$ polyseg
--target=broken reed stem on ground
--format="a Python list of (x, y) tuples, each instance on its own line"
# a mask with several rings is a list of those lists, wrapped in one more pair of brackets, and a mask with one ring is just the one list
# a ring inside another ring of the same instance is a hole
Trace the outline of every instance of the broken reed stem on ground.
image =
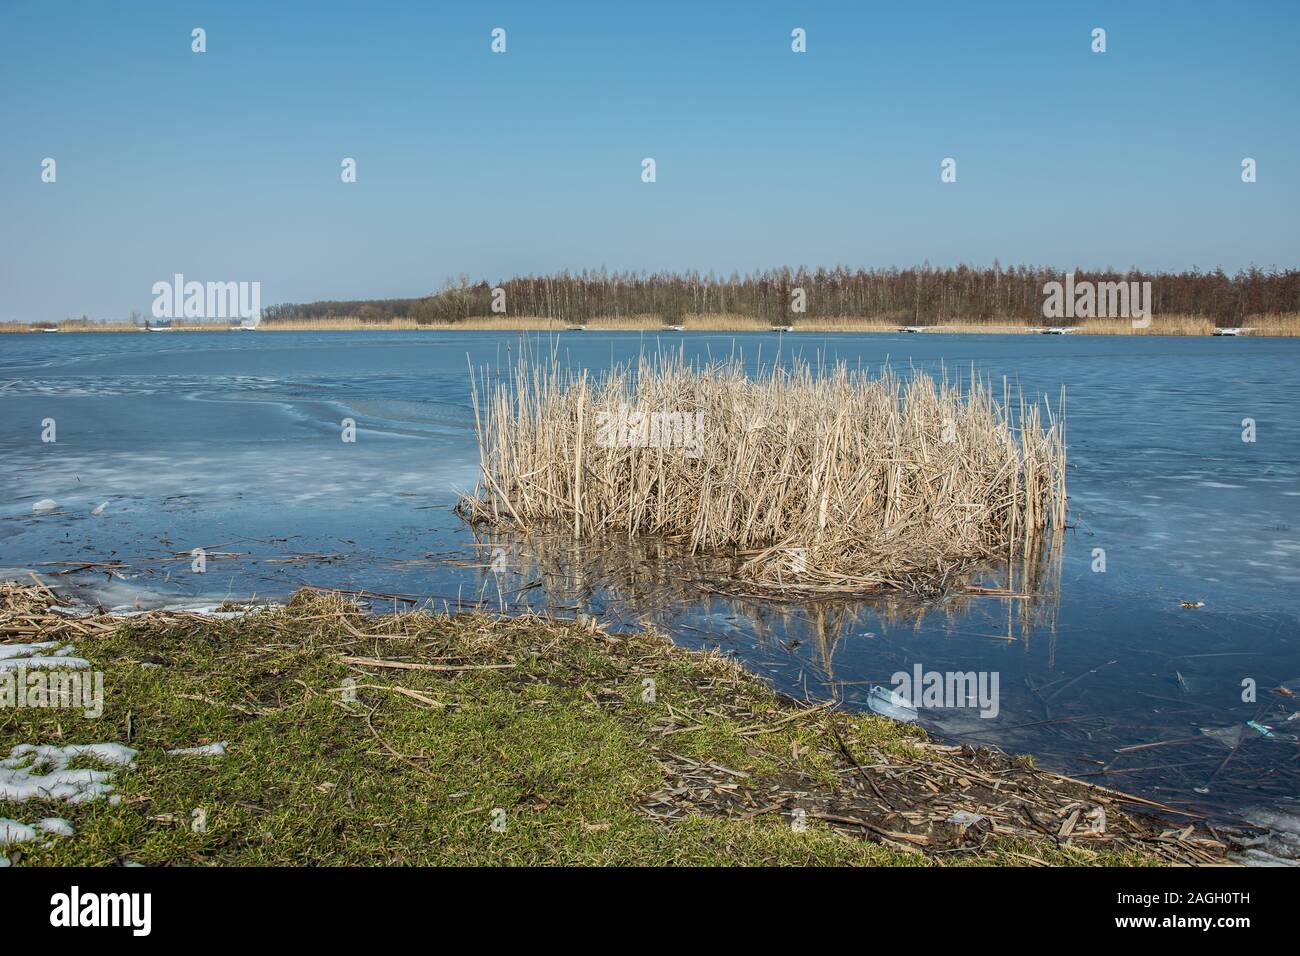
[(747, 375), (741, 360), (695, 366), (678, 354), (614, 367), (602, 375), (564, 370), (555, 362), (518, 361), (494, 382), (473, 375), (473, 398), (482, 477), (474, 494), (461, 497), (457, 510), (470, 521), (521, 528), (559, 524), (581, 537), (650, 535), (676, 541), (693, 553), (731, 555), (736, 579), (749, 587), (836, 592), (927, 587), (974, 560), (1013, 555), (1046, 531), (1064, 526), (1066, 510), (1063, 406), (1014, 401), (1005, 383), (1001, 400), (973, 369), (966, 383), (917, 373), (905, 378), (887, 367), (877, 377), (842, 364), (816, 368), (800, 360)]

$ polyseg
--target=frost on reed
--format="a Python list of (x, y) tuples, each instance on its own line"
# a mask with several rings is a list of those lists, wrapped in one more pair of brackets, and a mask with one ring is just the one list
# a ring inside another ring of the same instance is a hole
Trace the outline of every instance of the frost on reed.
[(493, 384), (475, 380), (474, 405), (481, 457), (481, 481), (473, 496), (462, 497), (457, 510), (469, 520), (524, 529), (564, 526), (581, 538), (648, 535), (674, 540), (693, 553), (731, 556), (735, 580), (748, 588), (849, 592), (930, 586), (970, 563), (996, 556), (1012, 557), (1044, 531), (1063, 526), (1066, 508), (1063, 420), (1048, 406), (1012, 400), (1004, 383), (1001, 401), (974, 371), (964, 384), (919, 373), (904, 377), (889, 369), (876, 376), (846, 367), (816, 368), (800, 362), (747, 376), (740, 361), (695, 367), (674, 356), (614, 368), (603, 375), (561, 370), (557, 363), (520, 363)]

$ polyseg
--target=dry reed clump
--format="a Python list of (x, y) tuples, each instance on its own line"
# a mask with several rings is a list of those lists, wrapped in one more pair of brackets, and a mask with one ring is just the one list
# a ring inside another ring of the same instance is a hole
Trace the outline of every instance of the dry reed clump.
[(932, 585), (973, 560), (1014, 553), (1043, 530), (1062, 527), (1066, 511), (1064, 421), (1049, 407), (1019, 402), (1018, 423), (1013, 423), (1009, 395), (999, 402), (974, 371), (965, 386), (919, 373), (905, 379), (887, 368), (877, 378), (841, 365), (821, 370), (796, 361), (790, 368), (772, 367), (750, 378), (739, 361), (695, 367), (678, 358), (661, 358), (596, 376), (523, 360), (493, 386), (474, 380), (474, 403), (481, 459), (481, 484), (457, 506), (468, 520), (523, 528), (561, 524), (580, 537), (651, 535), (674, 540), (694, 553), (730, 555), (736, 580), (750, 587), (849, 592)]
[(1136, 325), (1133, 318), (1091, 318), (1078, 320), (1077, 327), (1081, 333), (1103, 335), (1136, 335), (1163, 336), (1176, 335), (1209, 336), (1216, 325), (1212, 319), (1202, 316), (1165, 314), (1152, 316), (1146, 325)]
[(905, 326), (913, 324), (912, 314), (895, 312), (876, 316), (845, 315), (811, 316), (802, 315), (795, 317), (792, 323), (796, 332), (897, 332)]
[(223, 332), (234, 331), (236, 327), (228, 321), (222, 320), (172, 320), (169, 327), (171, 331), (202, 332)]
[(594, 330), (661, 331), (666, 325), (665, 319), (657, 314), (634, 314), (630, 315), (607, 315), (595, 316), (577, 324), (583, 324), (587, 329)]
[(66, 320), (56, 323), (60, 332), (80, 332), (103, 333), (128, 332), (138, 332), (141, 327), (127, 323), (97, 322), (82, 322), (78, 320)]
[(760, 317), (730, 313), (708, 314), (688, 313), (681, 317), (680, 322), (686, 329), (704, 331), (766, 331), (772, 329), (773, 321)]
[(1283, 313), (1279, 314), (1263, 314), (1251, 315), (1242, 320), (1241, 325), (1250, 329), (1247, 335), (1264, 336), (1295, 336), (1300, 335), (1300, 314), (1294, 313)]
[(380, 321), (365, 320), (348, 316), (283, 320), (264, 320), (257, 325), (257, 331), (343, 331), (366, 330), (412, 330), (420, 327), (411, 319), (387, 319)]

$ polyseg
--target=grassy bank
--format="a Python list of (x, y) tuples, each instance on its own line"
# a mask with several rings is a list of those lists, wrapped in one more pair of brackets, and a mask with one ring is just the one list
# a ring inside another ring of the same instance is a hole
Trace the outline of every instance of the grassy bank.
[[(69, 819), (77, 833), (12, 844), (2, 851), (20, 864), (825, 864), (1150, 864), (1217, 861), (1223, 848), (1198, 831), (1126, 813), (1120, 796), (1058, 777), (992, 751), (941, 747), (905, 725), (781, 699), (726, 659), (683, 651), (653, 633), (611, 634), (573, 622), (414, 613), (366, 617), (341, 597), (303, 591), (287, 607), (222, 619), (162, 611), (127, 619), (63, 617), (48, 610), (51, 597), (32, 587), (5, 585), (0, 593), (0, 641), (64, 641), (104, 675), (105, 710), (97, 721), (68, 710), (0, 709), (0, 738), (6, 745), (117, 742), (135, 748), (134, 767), (108, 767), (117, 802), (0, 801), (0, 814), (30, 824), (45, 816)], [(168, 754), (168, 750), (227, 742), (224, 755)], [(960, 809), (985, 818), (969, 826), (946, 822)]]

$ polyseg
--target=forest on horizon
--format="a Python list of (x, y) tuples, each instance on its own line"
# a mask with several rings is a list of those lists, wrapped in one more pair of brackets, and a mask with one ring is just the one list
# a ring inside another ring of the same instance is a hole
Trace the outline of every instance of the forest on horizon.
[[(593, 271), (517, 277), (495, 283), (463, 277), (424, 297), (342, 300), (273, 305), (262, 310), (264, 322), (341, 318), (380, 323), (398, 319), (433, 324), (494, 315), (493, 300), (504, 305), (506, 315), (539, 317), (574, 322), (612, 316), (658, 315), (670, 324), (688, 315), (740, 315), (789, 323), (803, 317), (861, 317), (930, 324), (956, 320), (997, 322), (1005, 319), (1041, 321), (1045, 284), (1065, 281), (1066, 271), (1032, 266), (1003, 267), (996, 263), (991, 267), (859, 269), (779, 269), (725, 277), (697, 273), (645, 273)], [(1204, 316), (1224, 325), (1250, 316), (1300, 313), (1300, 269), (1264, 270), (1252, 267), (1230, 275), (1219, 268), (1209, 272), (1073, 271), (1075, 282), (1150, 282), (1153, 314)], [(791, 307), (794, 290), (803, 289), (805, 309), (797, 314)]]

